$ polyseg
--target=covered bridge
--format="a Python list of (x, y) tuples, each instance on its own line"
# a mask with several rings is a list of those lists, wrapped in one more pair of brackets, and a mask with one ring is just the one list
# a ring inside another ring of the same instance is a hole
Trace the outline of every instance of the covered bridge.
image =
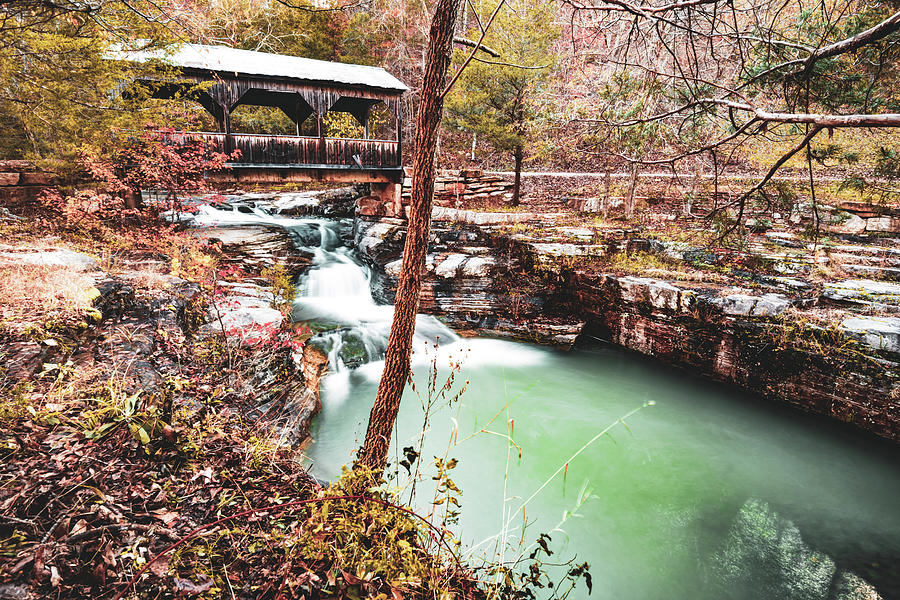
[[(231, 163), (231, 178), (241, 181), (311, 181), (394, 183), (402, 180), (402, 127), (401, 96), (409, 88), (382, 68), (331, 62), (209, 45), (183, 44), (173, 52), (146, 51), (129, 54), (121, 58), (137, 62), (157, 60), (178, 69), (179, 75), (173, 80), (142, 79), (156, 98), (188, 97), (200, 103), (216, 120), (218, 132), (191, 132), (171, 134), (176, 141), (201, 139), (211, 143), (216, 150), (229, 153), (236, 149), (241, 156)], [(280, 109), (296, 124), (296, 135), (274, 135), (255, 133), (235, 133), (232, 128), (232, 112), (241, 105), (265, 106)], [(323, 119), (330, 110), (349, 113), (362, 125), (363, 135), (357, 138), (327, 137)], [(369, 125), (371, 110), (382, 102), (392, 116), (389, 139), (371, 139)]]

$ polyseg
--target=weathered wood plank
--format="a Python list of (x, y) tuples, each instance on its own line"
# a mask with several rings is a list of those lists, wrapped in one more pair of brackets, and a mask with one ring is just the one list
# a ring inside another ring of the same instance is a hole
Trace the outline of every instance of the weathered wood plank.
[[(235, 162), (245, 164), (258, 164), (291, 165), (295, 164), (356, 167), (353, 156), (357, 154), (363, 166), (373, 168), (398, 166), (399, 145), (397, 141), (332, 138), (324, 138), (324, 148), (320, 148), (320, 138), (314, 137), (283, 136), (250, 134), (232, 134), (231, 139), (234, 148), (240, 151), (240, 156)], [(164, 134), (164, 139), (173, 144), (182, 145), (192, 142), (203, 141), (214, 151), (224, 152), (226, 148), (226, 133), (177, 132)]]

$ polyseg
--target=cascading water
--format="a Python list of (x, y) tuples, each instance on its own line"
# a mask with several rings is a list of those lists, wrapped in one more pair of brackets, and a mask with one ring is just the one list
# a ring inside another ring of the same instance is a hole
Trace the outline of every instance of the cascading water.
[[(327, 329), (309, 341), (328, 352), (330, 372), (323, 382), (323, 395), (332, 403), (341, 403), (349, 391), (354, 369), (367, 365), (365, 372), (368, 376), (379, 375), (393, 316), (393, 306), (377, 305), (371, 294), (369, 269), (356, 260), (349, 249), (337, 246), (340, 240), (339, 223), (319, 221), (320, 246), (315, 248), (312, 266), (299, 283), (299, 296), (295, 302), (292, 317), (294, 321), (307, 321), (318, 329)], [(414, 343), (420, 345), (425, 343), (451, 345), (460, 338), (433, 317), (420, 314), (417, 318)]]
[[(415, 366), (420, 379), (431, 359), (446, 370), (449, 360), (462, 358), (469, 389), (458, 402), (431, 416), (423, 458), (450, 453), (461, 462), (452, 479), (464, 490), (460, 536), (469, 549), (483, 548), (500, 533), (518, 542), (527, 519), (526, 545), (541, 532), (551, 532), (557, 554), (591, 562), (595, 598), (634, 600), (708, 600), (726, 598), (753, 600), (900, 599), (900, 473), (896, 451), (835, 426), (613, 349), (560, 353), (523, 344), (481, 339), (460, 339), (431, 316), (417, 320)], [(313, 426), (313, 443), (307, 451), (317, 477), (333, 478), (360, 444), (379, 379), (393, 308), (372, 301), (369, 272), (341, 242), (341, 223), (320, 219), (286, 219), (253, 208), (206, 211), (200, 219), (229, 225), (258, 224), (283, 227), (314, 256), (312, 267), (301, 281), (293, 316), (321, 332), (310, 341), (329, 351), (332, 372), (322, 381), (322, 411)], [(394, 441), (398, 448), (416, 443), (422, 433), (423, 411), (409, 393), (401, 404)], [(622, 415), (650, 399), (657, 405), (639, 413), (570, 462), (572, 453)], [(567, 473), (532, 495), (563, 464)], [(560, 520), (561, 512), (573, 509), (574, 515)], [(866, 589), (857, 575), (875, 585)], [(508, 432), (517, 446), (507, 445)]]

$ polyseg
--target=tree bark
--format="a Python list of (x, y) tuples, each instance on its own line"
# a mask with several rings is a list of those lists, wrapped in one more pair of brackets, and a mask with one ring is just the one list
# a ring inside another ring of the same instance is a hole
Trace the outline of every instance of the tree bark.
[(521, 179), (521, 175), (524, 152), (522, 146), (516, 146), (514, 153), (515, 163), (514, 183), (513, 190), (513, 196), (511, 202), (511, 206), (519, 206), (520, 201)]
[(381, 471), (385, 467), (392, 431), (409, 372), (412, 341), (419, 302), (421, 279), (427, 253), (434, 182), (434, 162), (438, 127), (442, 116), (444, 83), (450, 62), (451, 48), (456, 19), (460, 11), (460, 0), (438, 0), (432, 19), (414, 142), (410, 214), (399, 281), (396, 295), (394, 315), (385, 356), (385, 365), (375, 402), (371, 411), (365, 440), (357, 458), (357, 465)]
[(631, 174), (629, 187), (625, 204), (625, 215), (627, 219), (632, 219), (634, 212), (634, 196), (637, 183), (639, 164), (636, 162), (631, 162)]

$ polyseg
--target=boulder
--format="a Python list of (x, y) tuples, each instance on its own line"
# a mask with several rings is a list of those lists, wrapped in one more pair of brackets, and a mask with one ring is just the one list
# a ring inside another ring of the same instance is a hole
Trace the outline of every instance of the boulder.
[(85, 254), (64, 249), (50, 249), (50, 250), (18, 252), (14, 251), (0, 252), (0, 259), (22, 264), (65, 267), (78, 272), (93, 272), (100, 271), (100, 265), (95, 259)]
[(866, 220), (854, 214), (844, 213), (847, 214), (847, 218), (841, 222), (836, 223), (829, 226), (830, 230), (835, 233), (846, 234), (859, 234), (865, 232), (867, 224)]
[(475, 256), (468, 259), (463, 266), (462, 275), (468, 277), (489, 277), (496, 264), (496, 260), (491, 257), (485, 257)]
[(885, 233), (895, 233), (900, 232), (900, 218), (888, 216), (883, 216), (866, 219), (866, 231), (870, 232)]
[(740, 508), (720, 548), (709, 561), (709, 571), (712, 585), (721, 591), (720, 597), (736, 599), (827, 600), (836, 570), (835, 562), (830, 556), (812, 548), (804, 542), (800, 532), (792, 522), (782, 517), (762, 501), (751, 498)]
[(791, 300), (782, 294), (770, 293), (764, 295), (759, 298), (751, 311), (751, 316), (770, 317), (780, 315), (791, 305)]
[(731, 316), (750, 316), (753, 309), (757, 302), (757, 297), (745, 294), (731, 294), (723, 297), (710, 298), (709, 302), (720, 309), (723, 314)]
[(878, 351), (900, 354), (900, 318), (894, 317), (857, 316), (844, 319), (841, 323), (841, 330), (848, 336), (858, 340), (872, 348)]
[(678, 310), (680, 290), (672, 284), (661, 281), (652, 280), (648, 288), (650, 304), (656, 308), (668, 310), (674, 312)]
[(468, 257), (464, 254), (454, 253), (449, 255), (435, 267), (435, 274), (440, 277), (447, 279), (455, 278), (459, 270), (463, 263)]

